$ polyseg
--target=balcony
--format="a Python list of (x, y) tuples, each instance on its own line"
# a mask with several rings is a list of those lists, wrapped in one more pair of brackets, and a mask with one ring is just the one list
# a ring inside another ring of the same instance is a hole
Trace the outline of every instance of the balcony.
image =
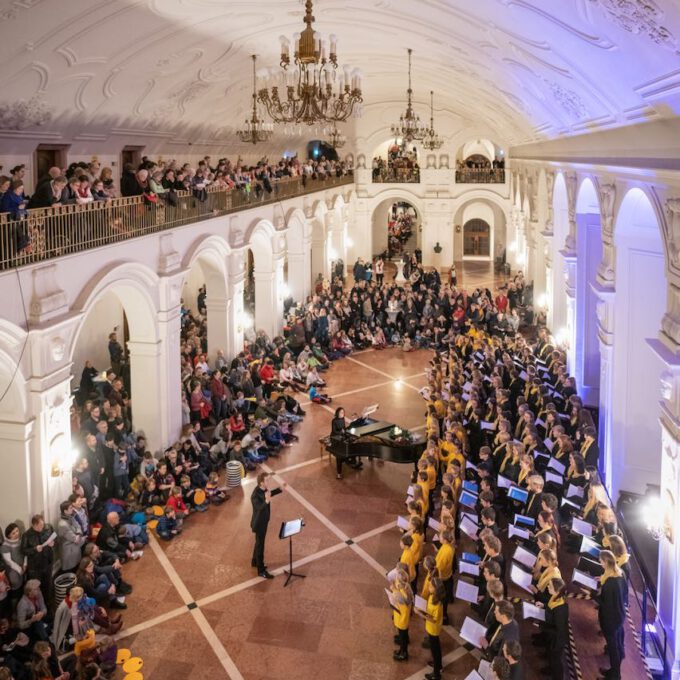
[[(101, 246), (171, 229), (206, 219), (243, 211), (339, 186), (355, 183), (352, 175), (322, 179), (299, 177), (272, 181), (273, 191), (269, 193), (236, 189), (208, 188), (206, 200), (198, 200), (190, 191), (178, 192), (176, 206), (162, 201), (150, 203), (141, 196), (115, 199), (107, 203), (99, 202), (82, 205), (72, 205), (30, 210), (25, 218), (12, 221), (7, 213), (0, 214), (0, 271), (48, 260), (67, 254), (90, 250)], [(18, 252), (17, 244), (22, 236), (30, 236), (30, 247)]]
[(457, 184), (505, 184), (505, 168), (464, 168), (456, 170), (456, 175), (455, 180)]
[(403, 167), (388, 167), (390, 168), (374, 169), (372, 173), (372, 183), (420, 183), (420, 169), (417, 167), (413, 168)]

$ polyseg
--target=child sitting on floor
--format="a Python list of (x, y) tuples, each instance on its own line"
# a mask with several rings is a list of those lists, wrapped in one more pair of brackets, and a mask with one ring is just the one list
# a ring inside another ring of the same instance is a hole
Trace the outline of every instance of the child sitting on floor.
[(186, 506), (191, 510), (195, 510), (200, 512), (204, 512), (209, 508), (207, 500), (202, 503), (197, 503), (195, 499), (196, 488), (192, 487), (191, 480), (188, 475), (182, 475), (180, 479), (180, 484), (182, 499)]
[(180, 533), (181, 533), (182, 528), (176, 517), (175, 510), (169, 506), (165, 508), (163, 516), (158, 520), (158, 524), (156, 529), (158, 536), (164, 540), (169, 541)]
[(328, 396), (322, 393), (313, 385), (311, 385), (309, 391), (309, 398), (312, 403), (325, 404), (331, 403), (332, 399)]
[(205, 488), (206, 496), (208, 501), (213, 504), (218, 505), (231, 498), (230, 497), (225, 487), (219, 487), (219, 477), (217, 472), (211, 472)]

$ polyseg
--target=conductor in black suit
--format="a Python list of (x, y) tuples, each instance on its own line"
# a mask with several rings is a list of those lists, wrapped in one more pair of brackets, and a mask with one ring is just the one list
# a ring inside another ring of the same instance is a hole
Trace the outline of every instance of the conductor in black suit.
[(264, 550), (266, 534), (270, 517), (270, 502), (272, 497), (281, 493), (283, 488), (268, 489), (267, 474), (263, 472), (257, 475), (257, 486), (251, 495), (251, 500), (253, 511), (251, 522), (251, 528), (255, 536), (255, 542), (252, 559), (251, 566), (256, 567), (261, 578), (272, 579), (273, 575), (268, 572), (264, 560)]

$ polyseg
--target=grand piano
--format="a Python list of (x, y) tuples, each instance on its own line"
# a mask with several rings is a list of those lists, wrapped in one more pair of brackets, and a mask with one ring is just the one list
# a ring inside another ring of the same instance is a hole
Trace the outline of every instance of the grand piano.
[(352, 422), (348, 427), (346, 435), (330, 436), (320, 440), (326, 451), (340, 461), (344, 461), (349, 458), (374, 458), (397, 463), (410, 463), (415, 467), (426, 446), (426, 440), (422, 435), (412, 434), (407, 438), (403, 436), (403, 431), (393, 423), (363, 417)]

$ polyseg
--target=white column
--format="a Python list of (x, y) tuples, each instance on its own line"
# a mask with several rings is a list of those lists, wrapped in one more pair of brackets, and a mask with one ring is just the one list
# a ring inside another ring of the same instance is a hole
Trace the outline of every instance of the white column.
[(591, 288), (597, 297), (598, 338), (600, 351), (599, 427), (598, 433), (601, 456), (601, 469), (605, 477), (607, 488), (612, 491), (614, 461), (615, 456), (612, 445), (612, 439), (613, 419), (612, 406), (614, 402), (613, 385), (614, 329), (614, 300), (615, 290), (611, 288), (606, 288), (596, 284), (591, 284)]
[(228, 311), (227, 324), (228, 348), (225, 352), (226, 359), (230, 360), (243, 349), (245, 325), (244, 306), (243, 302), (244, 294), (245, 269), (244, 256), (242, 252), (230, 254), (228, 272), (228, 290), (231, 303)]
[(2, 501), (0, 505), (0, 526), (4, 527), (11, 522), (18, 520), (26, 523), (29, 517), (39, 510), (43, 510), (41, 487), (34, 492), (32, 476), (32, 472), (39, 473), (42, 469), (34, 470), (32, 449), (35, 421), (31, 420), (25, 423), (0, 422), (0, 464), (2, 471), (0, 486)]
[(291, 295), (295, 301), (304, 301), (307, 294), (307, 290), (310, 286), (309, 280), (311, 276), (309, 265), (309, 257), (305, 258), (304, 253), (299, 253), (289, 252), (287, 257), (288, 263), (288, 285)]
[(680, 577), (680, 357), (671, 351), (658, 339), (647, 341), (651, 348), (661, 359), (665, 365), (665, 370), (661, 377), (661, 389), (660, 416), (662, 455), (660, 483), (660, 499), (663, 516), (658, 519), (665, 530), (659, 542), (659, 559), (657, 591), (658, 618), (668, 637), (668, 661), (672, 680), (680, 680)]
[(208, 335), (207, 342), (209, 358), (209, 364), (212, 366), (217, 354), (218, 349), (224, 350), (225, 356), (229, 356), (230, 349), (229, 324), (230, 309), (233, 301), (227, 297), (218, 296), (212, 293), (208, 289), (208, 294), (206, 298), (207, 327)]
[(285, 255), (283, 251), (274, 259), (274, 306), (272, 309), (273, 316), (272, 320), (272, 327), (273, 337), (282, 333), (283, 325), (284, 292), (285, 290)]
[(327, 241), (324, 228), (317, 226), (313, 232), (311, 244), (312, 254), (312, 280), (315, 281), (320, 273), (326, 278), (329, 273), (329, 264), (327, 254)]
[(264, 330), (271, 339), (275, 326), (274, 319), (274, 310), (276, 307), (276, 296), (275, 271), (259, 271), (255, 270), (254, 274), (255, 288), (255, 331)]
[(566, 326), (562, 329), (552, 329), (560, 343), (566, 341), (567, 345), (568, 369), (571, 375), (575, 375), (578, 371), (577, 364), (577, 358), (581, 355), (577, 351), (577, 330), (578, 326), (577, 321), (577, 261), (576, 254), (563, 251), (561, 252), (564, 262), (565, 293), (566, 295)]

